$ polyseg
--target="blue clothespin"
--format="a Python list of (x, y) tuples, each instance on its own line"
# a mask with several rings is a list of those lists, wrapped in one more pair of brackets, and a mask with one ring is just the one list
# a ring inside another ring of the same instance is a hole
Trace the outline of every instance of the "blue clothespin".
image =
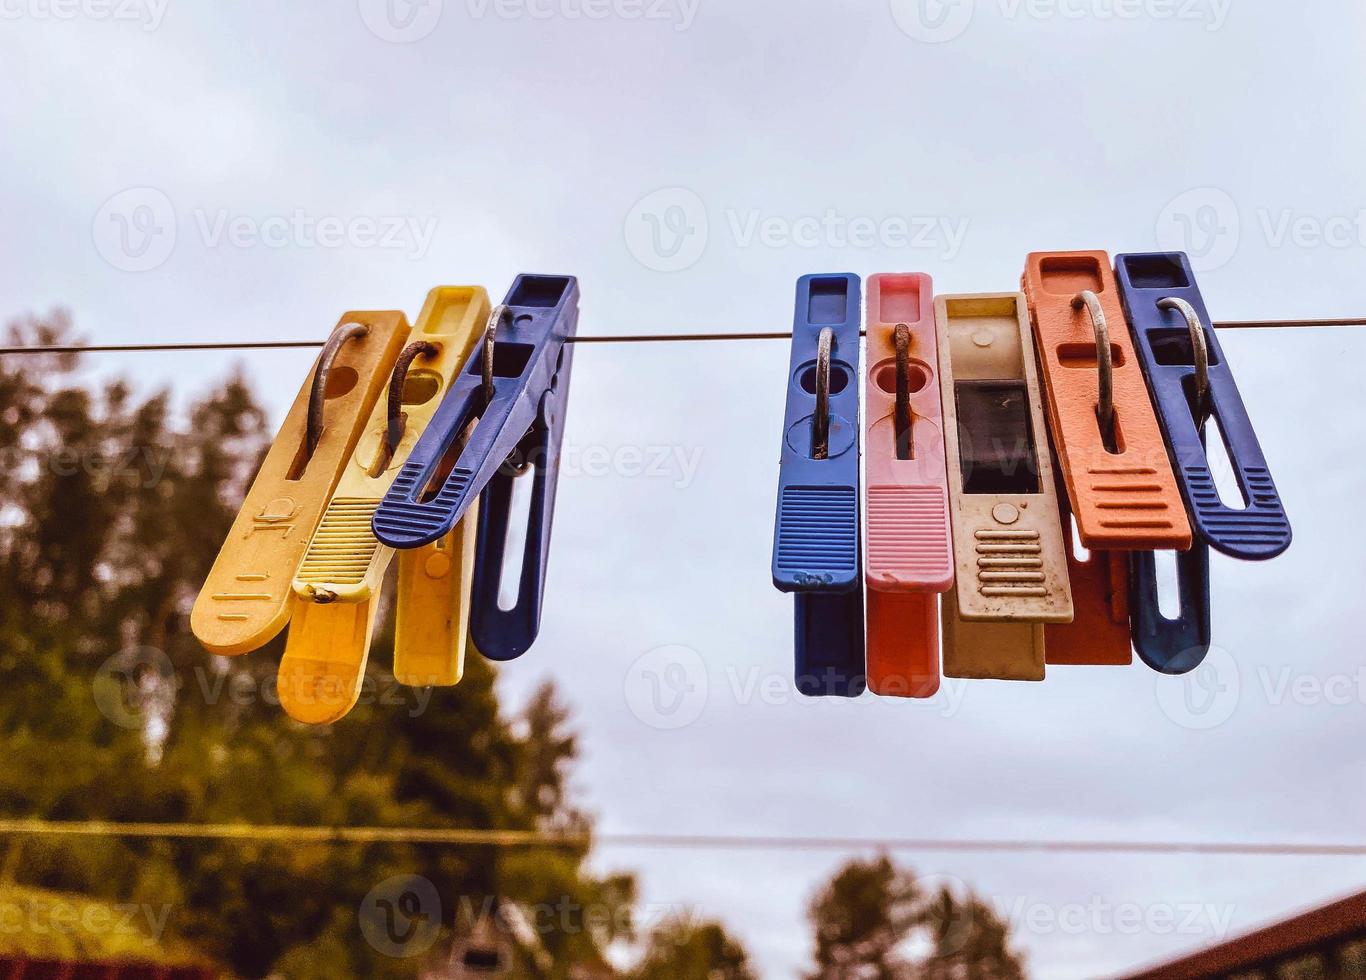
[(1134, 648), (1143, 662), (1156, 672), (1172, 675), (1185, 674), (1199, 666), (1208, 654), (1212, 640), (1210, 601), (1209, 547), (1197, 539), (1190, 550), (1176, 553), (1176, 558), (1180, 609), (1175, 620), (1164, 616), (1159, 605), (1154, 552), (1131, 552), (1129, 556), (1130, 629)]
[[(1151, 393), (1196, 535), (1216, 550), (1244, 560), (1266, 560), (1283, 553), (1291, 543), (1292, 531), (1254, 430), (1218, 340), (1185, 252), (1118, 255), (1115, 260), (1120, 294), (1134, 335), (1136, 352)], [(1232, 508), (1221, 502), (1205, 449), (1204, 430), (1209, 419), (1217, 421), (1245, 503), (1245, 509)]]
[[(476, 348), (374, 516), (373, 529), (381, 543), (399, 549), (415, 548), (439, 540), (451, 532), (476, 500), (480, 499), (470, 630), (476, 648), (491, 660), (518, 658), (533, 643), (539, 627), (572, 354), (569, 342), (577, 330), (579, 289), (575, 277), (523, 274), (516, 279), (503, 304), (494, 310), (484, 342)], [(533, 479), (529, 517), (517, 599), (511, 610), (498, 608), (515, 479)]]
[(849, 274), (803, 276), (798, 283), (781, 461), (772, 570), (775, 587), (795, 594), (795, 683), (803, 695), (857, 697), (866, 687), (859, 503), (860, 498), (859, 405), (861, 294), (859, 277)]

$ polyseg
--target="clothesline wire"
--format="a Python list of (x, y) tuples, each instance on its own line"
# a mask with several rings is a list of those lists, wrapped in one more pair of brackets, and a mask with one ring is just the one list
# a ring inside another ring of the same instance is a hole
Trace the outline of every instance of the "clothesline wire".
[(1366, 857), (1366, 843), (1270, 843), (1008, 839), (890, 838), (634, 833), (595, 833), (591, 835), (571, 835), (546, 832), (402, 827), (336, 827), (281, 825), (174, 823), (126, 823), (99, 821), (49, 821), (38, 819), (0, 819), (0, 836), (71, 836), (335, 844), (410, 844), (515, 848), (581, 849), (586, 847), (764, 851), (875, 851), (1164, 855), (1189, 855), (1263, 857)]
[[(108, 353), (276, 350), (321, 348), (324, 340), (313, 340), (127, 344), (87, 344), (12, 346), (0, 347), (0, 355), (43, 354)], [(568, 343), (584, 345), (695, 342), (761, 341), (790, 340), (791, 332), (702, 332), (688, 333), (589, 335), (569, 338)], [(1366, 317), (1353, 318), (1217, 321), (1213, 325), (1218, 330), (1353, 327), (1366, 327)]]

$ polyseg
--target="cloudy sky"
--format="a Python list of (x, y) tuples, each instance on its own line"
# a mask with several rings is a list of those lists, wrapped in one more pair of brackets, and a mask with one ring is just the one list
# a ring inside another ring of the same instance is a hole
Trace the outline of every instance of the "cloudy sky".
[[(345, 309), (400, 308), (415, 316), (430, 286), (479, 282), (499, 296), (517, 271), (572, 273), (582, 278), (584, 334), (777, 330), (789, 326), (794, 279), (811, 271), (928, 271), (940, 292), (1013, 290), (1030, 249), (1187, 247), (1216, 318), (1363, 315), (1363, 7), (1347, 0), (1292, 6), (1237, 0), (756, 0), (398, 0), (195, 5), (179, 0), (0, 0), (1, 274), (6, 316), (66, 305), (84, 336), (99, 342), (322, 338)], [(1366, 703), (1359, 624), (1362, 528), (1353, 518), (1366, 485), (1359, 371), (1366, 331), (1233, 332), (1223, 337), (1296, 528), (1296, 546), (1269, 565), (1214, 561), (1216, 652), (1193, 680), (1158, 679), (1144, 669), (1053, 669), (1045, 685), (952, 684), (932, 703), (800, 701), (790, 690), (791, 600), (771, 589), (768, 563), (787, 351), (781, 343), (581, 347), (576, 362), (544, 635), (530, 656), (503, 671), (509, 698), (552, 676), (574, 704), (587, 746), (580, 784), (606, 831), (874, 837), (1336, 842), (1358, 838), (1366, 796), (1358, 755)], [(969, 882), (1010, 918), (1038, 976), (1100, 976), (1181, 952), (1361, 887), (1366, 861), (1336, 859), (904, 854), (928, 879)], [(809, 954), (802, 907), (840, 853), (688, 853), (603, 848), (599, 865), (640, 871), (650, 914), (680, 905), (725, 919), (748, 943), (767, 977), (794, 977)], [(109, 356), (96, 363), (192, 397), (225, 375), (231, 355)], [(296, 392), (311, 354), (290, 351), (239, 358), (277, 413)]]

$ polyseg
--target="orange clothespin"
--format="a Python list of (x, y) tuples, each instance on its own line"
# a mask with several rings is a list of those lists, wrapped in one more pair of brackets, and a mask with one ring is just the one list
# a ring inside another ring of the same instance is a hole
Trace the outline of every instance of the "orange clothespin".
[(1071, 622), (1073, 609), (1055, 485), (1049, 455), (1031, 333), (1023, 293), (940, 296), (935, 304), (956, 578), (953, 594), (943, 603), (944, 674), (952, 677), (1042, 681), (1045, 671), (1045, 624)]
[(954, 575), (933, 292), (930, 276), (922, 274), (879, 274), (868, 279), (865, 442), (867, 674), (869, 688), (878, 695), (923, 698), (934, 696), (940, 685), (938, 595), (951, 587)]
[(1045, 627), (1045, 658), (1048, 665), (1126, 666), (1132, 663), (1132, 653), (1128, 595), (1128, 552), (1090, 552), (1084, 557), (1078, 555), (1074, 538), (1073, 521), (1065, 490), (1061, 488), (1058, 495), (1069, 578), (1074, 604), (1074, 621), (1068, 624), (1050, 624)]
[(1045, 400), (1055, 446), (1082, 546), (1099, 551), (1188, 550), (1192, 541), (1191, 528), (1161, 430), (1130, 335), (1108, 254), (1103, 251), (1030, 253), (1023, 278), (1041, 365)]
[(292, 583), (314, 533), (382, 391), (410, 330), (402, 312), (348, 312), (329, 338), (312, 373), (293, 404), (252, 485), (191, 613), (192, 632), (209, 651), (223, 655), (243, 655), (268, 643), (287, 625), (291, 614)]

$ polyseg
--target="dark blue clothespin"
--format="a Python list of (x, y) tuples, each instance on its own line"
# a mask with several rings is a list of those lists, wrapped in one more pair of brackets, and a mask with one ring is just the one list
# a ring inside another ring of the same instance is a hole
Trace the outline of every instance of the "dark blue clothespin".
[[(434, 542), (452, 531), (477, 498), (481, 500), (469, 631), (477, 649), (491, 660), (511, 660), (528, 650), (539, 628), (572, 355), (569, 342), (577, 330), (579, 289), (575, 277), (523, 274), (516, 279), (503, 305), (494, 309), (484, 341), (476, 348), (374, 516), (373, 529), (381, 543), (402, 550)], [(514, 485), (517, 479), (533, 479), (517, 600), (511, 609), (500, 609), (499, 598)]]
[(859, 277), (848, 274), (803, 276), (798, 282), (781, 461), (772, 570), (775, 587), (795, 594), (795, 674), (798, 690), (806, 696), (859, 696), (866, 686), (860, 532), (859, 384), (861, 293)]
[[(1116, 266), (1120, 294), (1134, 335), (1137, 355), (1151, 393), (1196, 535), (1216, 550), (1244, 560), (1266, 560), (1283, 553), (1291, 543), (1292, 531), (1254, 430), (1218, 340), (1185, 252), (1117, 255)], [(1218, 423), (1213, 438), (1223, 438), (1246, 508), (1228, 507), (1220, 499), (1205, 448), (1204, 429), (1210, 419)]]
[(1159, 605), (1155, 554), (1151, 552), (1131, 552), (1129, 556), (1130, 629), (1134, 648), (1143, 662), (1152, 669), (1163, 674), (1178, 675), (1187, 673), (1199, 666), (1208, 653), (1212, 640), (1210, 601), (1209, 547), (1198, 538), (1189, 551), (1176, 553), (1177, 584), (1180, 606), (1176, 619), (1164, 616)]

